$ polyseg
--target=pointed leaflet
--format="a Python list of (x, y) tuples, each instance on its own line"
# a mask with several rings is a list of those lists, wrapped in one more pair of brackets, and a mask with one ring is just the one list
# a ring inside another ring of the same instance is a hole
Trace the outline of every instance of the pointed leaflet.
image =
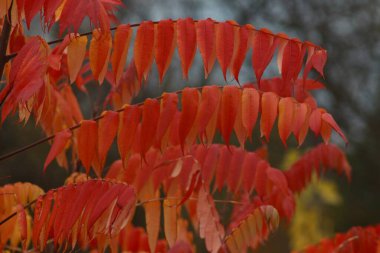
[(97, 79), (100, 84), (102, 84), (107, 71), (111, 50), (112, 44), (112, 40), (111, 33), (108, 31), (102, 33), (98, 30), (94, 30), (89, 50), (89, 57), (91, 70), (93, 74), (95, 79)]
[[(245, 59), (248, 48), (249, 34), (248, 25), (244, 26), (239, 27), (238, 37), (238, 49), (236, 50), (236, 54), (234, 55), (233, 62), (231, 68), (232, 68), (232, 72), (236, 81), (239, 83), (239, 79), (238, 78), (241, 67)], [(237, 47), (237, 45), (234, 46)]]
[(315, 137), (316, 136), (320, 134), (321, 124), (321, 119), (322, 113), (320, 109), (314, 109), (311, 114), (309, 119), (309, 123), (310, 129), (315, 133)]
[(170, 125), (171, 124), (177, 110), (178, 99), (178, 95), (174, 93), (164, 93), (161, 100), (161, 112), (157, 127), (156, 138), (156, 140), (157, 144), (161, 144), (162, 139), (167, 132)]
[(290, 134), (292, 130), (292, 126), (294, 121), (294, 109), (295, 103), (294, 99), (290, 97), (285, 97), (287, 98), (281, 98), (278, 105), (279, 114), (278, 125), (278, 129), (280, 138), (284, 145), (285, 146), (287, 146), (286, 141)]
[(71, 84), (75, 81), (78, 74), (82, 66), (83, 61), (85, 57), (86, 52), (87, 40), (87, 36), (77, 36), (76, 38), (76, 35), (72, 34), (72, 37), (70, 43), (67, 48), (67, 62), (70, 81)]
[(170, 247), (173, 247), (177, 239), (177, 208), (176, 203), (177, 205), (177, 200), (173, 199), (165, 199), (163, 203), (164, 219), (164, 226), (165, 236), (168, 243)]
[[(199, 111), (197, 118), (197, 122), (199, 123), (199, 135), (203, 140), (203, 136), (206, 135), (206, 127), (212, 123), (212, 118), (216, 118), (218, 115), (218, 108), (220, 101), (221, 93), (219, 87), (218, 87), (214, 85), (207, 85), (202, 88), (202, 93), (200, 106)], [(204, 136), (210, 141), (212, 141), (213, 137), (214, 136)]]
[(323, 113), (321, 117), (323, 121), (330, 125), (341, 137), (345, 142), (347, 145), (348, 141), (343, 132), (334, 119), (331, 115), (332, 114), (327, 113)]
[(91, 23), (93, 28), (100, 28), (103, 32), (109, 30), (110, 26), (110, 20), (109, 16), (116, 7), (121, 4), (121, 0), (106, 0), (108, 1), (100, 0), (90, 0), (84, 1), (70, 0), (66, 0), (62, 6), (62, 12), (59, 18), (60, 19), (59, 28), (59, 33), (62, 34), (64, 30), (68, 29), (73, 28), (74, 32), (77, 32), (84, 18), (88, 17)]
[(307, 134), (307, 133), (309, 126), (309, 119), (311, 111), (309, 106), (305, 103), (296, 103), (294, 109), (294, 110), (293, 133), (297, 140), (299, 146), (302, 144)]
[(318, 51), (314, 51), (314, 53), (311, 59), (311, 62), (315, 70), (317, 70), (319, 74), (323, 77), (324, 77), (324, 75), (323, 70), (327, 60), (327, 51), (325, 50), (316, 50)]
[(170, 64), (171, 59), (174, 51), (175, 45), (175, 27), (173, 21), (170, 19), (166, 20), (160, 20), (156, 26), (155, 24), (155, 44), (154, 48), (155, 60), (157, 65), (159, 76), (160, 82), (162, 82), (164, 76)]
[(228, 147), (230, 139), (230, 138), (234, 125), (238, 110), (238, 108), (240, 100), (241, 92), (239, 88), (238, 87), (230, 86), (225, 86), (223, 89), (221, 104), (220, 112), (221, 122), (221, 133), (225, 142)]
[(136, 106), (127, 105), (124, 109), (122, 113), (119, 114), (119, 125), (117, 141), (119, 153), (122, 160), (125, 165), (127, 155), (131, 149), (134, 142), (137, 129), (139, 123), (141, 119), (141, 111), (140, 107)]
[(262, 96), (261, 103), (261, 118), (260, 122), (261, 136), (265, 136), (266, 140), (269, 141), (270, 133), (277, 117), (278, 111), (278, 106), (279, 98), (275, 93), (271, 92), (264, 92)]
[(157, 124), (159, 119), (160, 113), (160, 106), (159, 102), (155, 99), (148, 99), (150, 98), (146, 99), (144, 103), (142, 115), (141, 130), (140, 141), (141, 149), (141, 153), (144, 158), (145, 154), (154, 142), (154, 138), (156, 134)]
[(119, 25), (115, 31), (113, 49), (111, 60), (114, 77), (116, 86), (118, 86), (123, 72), (123, 68), (127, 60), (127, 56), (132, 33), (132, 29), (129, 24), (125, 24), (127, 25)]
[(209, 18), (205, 20), (199, 20), (196, 25), (197, 43), (199, 50), (201, 54), (204, 65), (205, 77), (206, 79), (207, 77), (211, 71), (215, 62), (215, 25), (213, 20)]
[(26, 0), (28, 1), (24, 1), (24, 6), (18, 6), (18, 8), (22, 8), (24, 9), (26, 24), (27, 24), (27, 28), (30, 29), (30, 25), (33, 17), (42, 9), (44, 2), (44, 0)]
[(155, 36), (154, 25), (152, 21), (143, 21), (140, 25), (137, 31), (134, 48), (134, 59), (138, 80), (141, 84), (142, 78), (146, 79), (149, 71), (152, 64), (154, 50), (154, 42)]
[(261, 206), (248, 213), (247, 215), (239, 224), (237, 227), (233, 228), (232, 232), (226, 237), (224, 241), (228, 248), (231, 253), (235, 253), (244, 252), (249, 245), (254, 248), (258, 246), (258, 242), (261, 242), (267, 238), (270, 232), (276, 230), (279, 224), (279, 214), (275, 208), (271, 206)]
[(235, 38), (234, 33), (234, 26), (229, 22), (227, 21), (222, 23), (218, 23), (216, 26), (216, 56), (219, 63), (221, 67), (225, 81), (226, 81), (226, 74), (227, 70), (231, 64), (232, 59), (234, 50), (234, 42)]
[(179, 125), (179, 138), (182, 150), (184, 151), (184, 147), (186, 143), (186, 138), (190, 132), (190, 131), (195, 123), (196, 124), (195, 120), (196, 118), (200, 96), (199, 91), (195, 88), (185, 88), (182, 93), (182, 110)]
[(260, 106), (260, 95), (256, 89), (252, 88), (244, 88), (242, 94), (242, 99), (241, 103), (242, 109), (242, 123), (246, 131), (249, 138), (251, 138), (253, 129), (256, 123)]
[(71, 136), (71, 132), (67, 130), (63, 131), (62, 131), (56, 134), (53, 141), (53, 144), (49, 152), (44, 164), (44, 172), (45, 172), (47, 167), (55, 157), (63, 151), (68, 141), (70, 140)]
[[(98, 156), (100, 168), (99, 169), (101, 170), (103, 167), (106, 159), (107, 153), (112, 144), (115, 137), (117, 133), (119, 124), (119, 116), (117, 112), (111, 111), (104, 111), (106, 112), (102, 113), (103, 118), (98, 121)], [(97, 174), (100, 178), (102, 172), (97, 170)]]
[(284, 49), (282, 57), (282, 61), (281, 70), (282, 78), (286, 84), (290, 81), (295, 81), (297, 78), (300, 70), (299, 65), (300, 65), (300, 61), (302, 61), (303, 56), (301, 53), (301, 48), (300, 41), (295, 39), (290, 39), (287, 43)]
[(87, 175), (89, 173), (91, 164), (93, 160), (96, 156), (97, 144), (97, 134), (98, 130), (96, 121), (91, 120), (83, 120), (79, 129), (77, 133), (78, 156), (86, 170)]
[(190, 17), (185, 19), (177, 19), (177, 40), (179, 57), (181, 62), (182, 69), (184, 78), (188, 79), (188, 73), (194, 58), (196, 50), (196, 33), (194, 21)]
[(257, 81), (260, 87), (261, 78), (266, 68), (270, 62), (272, 58), (278, 43), (278, 41), (270, 30), (264, 28), (264, 29), (259, 30), (254, 38), (253, 43), (252, 65), (256, 76)]

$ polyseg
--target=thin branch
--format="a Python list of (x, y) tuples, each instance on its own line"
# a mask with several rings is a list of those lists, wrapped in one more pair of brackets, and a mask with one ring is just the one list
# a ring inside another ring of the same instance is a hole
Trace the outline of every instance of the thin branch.
[[(48, 141), (53, 139), (55, 137), (56, 133), (41, 139), (28, 145), (15, 150), (1, 156), (0, 157), (0, 161), (2, 161), (28, 150)], [(68, 130), (72, 131), (80, 127), (82, 123), (79, 123), (67, 129), (66, 129), (62, 131), (66, 131)], [(89, 120), (92, 120), (97, 121), (103, 118), (104, 116), (105, 115), (100, 115), (96, 117)], [(140, 106), (144, 104), (144, 102), (140, 102), (132, 105)], [(115, 112), (119, 113), (125, 110), (123, 109), (125, 108), (121, 108), (115, 111)], [(181, 90), (174, 92), (177, 94), (181, 94), (183, 90)], [(153, 98), (159, 100), (163, 98), (163, 96)], [(200, 89), (204, 87), (202, 86), (198, 87), (195, 88)]]
[[(245, 28), (252, 31), (253, 31), (265, 33), (266, 34), (272, 36), (276, 38), (280, 38), (288, 41), (292, 40), (291, 38), (287, 38), (282, 36), (279, 36), (276, 34), (271, 33), (264, 30), (257, 29), (252, 26), (249, 26)], [(65, 40), (63, 39), (65, 38), (61, 38), (47, 42), (48, 45), (59, 43)], [(92, 35), (92, 30), (91, 32), (87, 32), (79, 34), (77, 37), (88, 36)], [(17, 52), (12, 54), (8, 55), (8, 60), (14, 58), (17, 54)], [(138, 27), (142, 24), (140, 23), (133, 23), (135, 24), (130, 24), (130, 27)], [(109, 31), (113, 31), (117, 29), (117, 26), (113, 27), (110, 27)], [(242, 27), (242, 25), (238, 24), (230, 24), (233, 26), (238, 27)], [(323, 49), (323, 48), (317, 45), (312, 45), (317, 49)], [(305, 42), (297, 41), (296, 39), (295, 43), (303, 44)], [(154, 24), (158, 24), (160, 22), (158, 21), (153, 21)], [(215, 24), (219, 24), (221, 22), (215, 21), (214, 22)], [(196, 23), (200, 20), (194, 20), (194, 23)], [(178, 20), (173, 20), (174, 23), (178, 22), (176, 21)]]

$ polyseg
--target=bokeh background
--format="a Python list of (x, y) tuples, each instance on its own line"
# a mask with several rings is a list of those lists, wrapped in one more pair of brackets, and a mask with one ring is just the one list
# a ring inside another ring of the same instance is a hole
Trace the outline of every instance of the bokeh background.
[[(260, 1), (248, 0), (194, 0), (190, 1), (168, 0), (124, 0), (125, 7), (121, 8), (117, 15), (121, 23), (137, 23), (143, 20), (175, 19), (186, 17), (201, 19), (209, 17), (220, 21), (227, 20), (235, 20), (241, 24), (249, 23), (258, 28), (266, 27), (275, 33), (284, 32), (290, 36), (310, 41), (328, 49), (328, 60), (325, 70), (325, 83), (328, 90), (315, 93), (320, 105), (332, 113), (351, 141), (347, 147), (336, 137), (332, 141), (344, 147), (353, 168), (352, 183), (334, 174), (325, 175), (323, 182), (315, 183), (300, 196), (299, 213), (294, 223), (288, 224), (284, 223), (263, 248), (261, 252), (286, 252), (303, 245), (316, 242), (322, 237), (347, 230), (351, 226), (363, 226), (380, 222), (380, 98), (380, 2), (375, 0), (338, 0), (334, 1), (326, 0), (265, 0)], [(26, 181), (41, 185), (45, 190), (62, 185), (68, 173), (55, 164), (49, 167), (47, 173), (42, 173), (43, 163), (50, 146), (46, 143), (9, 159), (0, 162), (0, 184), (21, 181)], [(150, 79), (136, 99), (138, 101), (146, 97), (156, 97), (163, 91), (173, 91), (185, 86), (199, 86), (203, 84), (226, 84), (222, 77), (220, 69), (215, 68), (209, 78), (205, 81), (199, 53), (191, 70), (189, 80), (183, 80), (176, 52), (173, 62), (163, 83), (158, 86), (157, 71), (153, 68)], [(0, 155), (31, 143), (45, 135), (31, 121), (24, 127), (15, 117), (9, 119), (1, 126), (0, 137)], [(280, 143), (276, 133), (269, 148), (272, 162), (275, 166), (284, 167), (286, 163), (293, 160), (308, 147), (307, 143), (300, 149), (284, 148)], [(77, 92), (87, 113), (87, 117), (91, 116), (93, 102), (96, 98), (90, 91), (89, 95)], [(40, 34), (48, 40), (58, 36), (54, 28), (51, 34), (42, 34), (38, 18), (36, 19), (29, 34)], [(247, 56), (247, 62), (241, 73), (243, 82), (251, 82), (255, 81)], [(279, 74), (274, 63), (265, 73), (267, 77)], [(309, 145), (320, 141), (309, 137)], [(105, 85), (101, 90), (104, 94), (108, 91)], [(82, 31), (88, 31), (88, 27), (84, 27)]]

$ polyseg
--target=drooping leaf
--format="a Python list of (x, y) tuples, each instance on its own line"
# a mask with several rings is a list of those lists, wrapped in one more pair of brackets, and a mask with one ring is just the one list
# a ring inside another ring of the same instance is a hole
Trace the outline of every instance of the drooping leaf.
[(262, 95), (261, 99), (262, 113), (260, 122), (261, 136), (265, 136), (266, 140), (269, 141), (270, 132), (271, 132), (274, 123), (277, 117), (278, 111), (278, 105), (279, 99), (277, 95), (275, 93), (271, 92), (266, 92)]
[(122, 75), (123, 69), (124, 66), (127, 60), (128, 51), (130, 42), (132, 35), (132, 28), (128, 25), (119, 25), (115, 31), (114, 40), (113, 50), (111, 59), (112, 65), (115, 81), (116, 86), (118, 86)]
[(168, 131), (168, 129), (173, 120), (174, 117), (177, 110), (178, 98), (177, 94), (173, 93), (164, 93), (162, 97), (161, 103), (161, 107), (160, 111), (161, 111), (157, 127), (156, 140), (158, 144), (160, 144), (164, 136)]
[(177, 19), (177, 40), (179, 57), (181, 61), (181, 64), (184, 78), (188, 80), (188, 73), (194, 58), (196, 50), (196, 33), (194, 21), (190, 17), (185, 19)]
[(281, 98), (278, 104), (279, 108), (278, 109), (279, 111), (278, 128), (280, 138), (284, 145), (285, 146), (287, 146), (286, 141), (292, 131), (293, 124), (294, 120), (294, 110), (295, 104), (293, 98), (289, 97), (285, 98)]
[(216, 26), (215, 38), (216, 42), (216, 57), (221, 67), (225, 81), (226, 81), (226, 73), (231, 63), (233, 55), (234, 49), (234, 42), (235, 38), (234, 33), (234, 27), (231, 23), (227, 21), (227, 22), (218, 23)]
[(140, 25), (137, 32), (134, 49), (134, 59), (138, 80), (140, 84), (143, 78), (146, 80), (149, 71), (152, 64), (154, 52), (155, 34), (154, 25), (152, 21), (143, 21)]
[(196, 24), (197, 44), (202, 57), (203, 62), (204, 66), (205, 78), (207, 78), (212, 69), (215, 62), (215, 24), (213, 20), (209, 18), (210, 19), (203, 20), (199, 20)]
[(253, 129), (256, 123), (258, 115), (260, 104), (260, 95), (256, 89), (250, 88), (244, 88), (242, 94), (242, 98), (241, 102), (242, 110), (242, 123), (246, 131), (249, 138), (251, 138)]
[(164, 76), (170, 64), (172, 56), (174, 51), (175, 45), (175, 27), (173, 21), (170, 19), (164, 20), (159, 21), (155, 28), (155, 44), (154, 49), (155, 59), (157, 66), (159, 74), (159, 79), (161, 83)]
[(87, 37), (85, 36), (81, 36), (75, 37), (77, 36), (73, 35), (69, 45), (68, 44), (67, 51), (67, 62), (70, 81), (70, 83), (73, 83), (76, 79), (81, 68), (85, 57), (86, 51), (87, 41)]
[(52, 146), (45, 161), (43, 170), (44, 170), (45, 173), (47, 167), (55, 157), (61, 153), (64, 149), (70, 139), (72, 135), (70, 131), (65, 130), (60, 132), (55, 135)]
[(195, 122), (194, 122), (197, 114), (200, 94), (198, 90), (194, 88), (185, 88), (182, 93), (182, 111), (180, 120), (179, 125), (179, 135), (180, 143), (183, 150), (185, 146), (186, 138), (188, 135)]
[(239, 224), (238, 226), (234, 228), (224, 241), (228, 248), (231, 253), (237, 253), (246, 251), (248, 247), (256, 248), (262, 241), (267, 239), (269, 235), (272, 231), (276, 230), (279, 224), (279, 215), (276, 209), (271, 206), (260, 206), (247, 215)]
[(237, 87), (231, 86), (224, 86), (221, 101), (220, 115), (221, 119), (221, 133), (225, 142), (228, 147), (230, 140), (230, 136), (232, 132), (237, 114), (240, 100), (241, 92)]
[(257, 81), (260, 87), (261, 78), (266, 68), (270, 62), (272, 58), (276, 48), (277, 48), (278, 42), (277, 38), (275, 38), (270, 30), (264, 28), (258, 31), (254, 38), (253, 43), (252, 65), (256, 76)]
[(90, 67), (95, 79), (102, 85), (108, 66), (111, 51), (112, 43), (112, 38), (110, 32), (106, 32), (102, 33), (98, 30), (94, 30), (92, 38), (90, 45), (89, 51)]
[(146, 99), (144, 103), (144, 107), (142, 113), (141, 132), (140, 141), (141, 149), (141, 153), (143, 156), (154, 142), (154, 138), (156, 134), (158, 119), (159, 121), (160, 110), (160, 106), (159, 102), (155, 99)]
[(233, 75), (234, 75), (235, 80), (239, 83), (239, 73), (242, 65), (245, 59), (247, 51), (249, 47), (249, 35), (250, 31), (249, 31), (251, 27), (248, 25), (244, 25), (246, 26), (241, 26), (238, 30), (238, 39), (234, 41), (238, 41), (238, 45), (235, 45), (236, 50), (234, 51), (236, 52), (234, 56), (232, 65), (231, 66)]
[(79, 129), (77, 133), (78, 151), (78, 156), (86, 170), (87, 175), (88, 174), (90, 170), (91, 164), (96, 156), (98, 137), (98, 129), (97, 124), (95, 121), (89, 120), (83, 120)]
[(345, 142), (347, 145), (348, 141), (343, 132), (334, 119), (331, 115), (332, 114), (327, 113), (323, 113), (321, 117), (323, 121), (330, 125), (341, 137)]
[(177, 238), (177, 205), (176, 207), (177, 201), (172, 199), (171, 199), (167, 199), (163, 201), (164, 222), (164, 228), (166, 240), (167, 240), (170, 247), (172, 247), (175, 245)]
[(98, 176), (101, 177), (101, 171), (104, 165), (107, 153), (111, 146), (116, 135), (118, 131), (119, 123), (119, 116), (117, 112), (110, 111), (106, 111), (101, 115), (105, 116), (99, 121), (98, 128), (98, 145), (97, 143), (98, 151), (98, 157), (99, 167), (96, 172)]

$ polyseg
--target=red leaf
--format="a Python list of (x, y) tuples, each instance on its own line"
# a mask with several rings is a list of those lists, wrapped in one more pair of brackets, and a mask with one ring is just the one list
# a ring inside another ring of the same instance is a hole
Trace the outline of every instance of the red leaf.
[(281, 71), (282, 77), (282, 78), (286, 84), (290, 81), (294, 81), (296, 80), (300, 70), (299, 65), (302, 60), (301, 49), (300, 42), (297, 40), (293, 39), (288, 41), (284, 49), (283, 54)]
[(112, 61), (112, 67), (114, 75), (115, 81), (116, 86), (118, 86), (123, 72), (123, 69), (127, 60), (127, 58), (129, 46), (133, 31), (130, 26), (131, 25), (126, 24), (128, 25), (119, 25), (115, 31), (112, 58), (111, 63)]
[(239, 103), (240, 102), (241, 92), (239, 88), (232, 86), (225, 86), (223, 89), (221, 104), (220, 114), (221, 120), (221, 133), (225, 142), (227, 146), (229, 146), (230, 138), (230, 136), (234, 127), (235, 121), (237, 115)]
[(226, 81), (226, 74), (227, 70), (231, 64), (232, 59), (234, 50), (234, 42), (235, 38), (234, 33), (234, 26), (229, 22), (225, 22), (221, 23), (216, 24), (216, 56), (219, 63), (221, 67), (225, 81)]
[(265, 136), (266, 140), (269, 141), (270, 133), (273, 127), (273, 125), (277, 117), (278, 111), (278, 106), (279, 98), (275, 93), (271, 92), (266, 92), (264, 93), (263, 93), (261, 101), (262, 111), (260, 124), (261, 134), (262, 137)]
[(323, 113), (321, 117), (323, 121), (324, 121), (330, 125), (342, 138), (345, 142), (347, 145), (348, 141), (343, 132), (338, 125), (334, 119), (331, 115), (332, 114), (327, 113)]
[(141, 152), (142, 156), (145, 157), (145, 154), (151, 146), (153, 144), (156, 133), (157, 126), (160, 114), (160, 106), (159, 102), (155, 99), (146, 99), (144, 103), (142, 115), (141, 132), (140, 138)]
[(324, 77), (324, 75), (323, 70), (327, 60), (327, 51), (325, 50), (318, 50), (316, 51), (315, 51), (311, 59), (311, 62), (315, 70), (317, 70), (322, 77)]
[(138, 125), (141, 119), (141, 109), (137, 106), (129, 106), (129, 105), (124, 108), (124, 111), (120, 114), (119, 123), (118, 137), (117, 141), (119, 153), (122, 160), (124, 165), (129, 152), (130, 151), (135, 140), (135, 137)]
[(215, 62), (215, 25), (213, 20), (209, 18), (205, 20), (199, 20), (196, 25), (197, 42), (202, 58), (204, 64), (205, 78), (207, 78), (207, 77), (211, 71)]
[(94, 28), (101, 28), (102, 32), (108, 31), (110, 27), (109, 16), (116, 7), (121, 4), (121, 0), (105, 0), (92, 0), (84, 1), (70, 0), (66, 0), (63, 6), (62, 12), (60, 18), (59, 33), (62, 34), (65, 29), (70, 29), (70, 27), (73, 27), (74, 32), (78, 32), (80, 26), (84, 18), (87, 16)]
[(110, 56), (112, 44), (112, 38), (110, 32), (100, 33), (99, 30), (94, 30), (89, 50), (89, 57), (91, 70), (93, 74), (95, 79), (101, 84), (103, 83), (106, 73)]
[(255, 178), (254, 182), (255, 188), (256, 191), (259, 196), (265, 196), (267, 191), (266, 189), (267, 179), (267, 171), (268, 165), (265, 161), (261, 161), (257, 163)]
[(155, 46), (154, 50), (156, 63), (158, 68), (160, 82), (162, 82), (164, 76), (170, 64), (171, 59), (174, 51), (175, 45), (174, 34), (175, 36), (174, 22), (170, 19), (166, 20), (161, 20), (155, 27)]
[(194, 125), (194, 124), (198, 124), (195, 121), (198, 109), (199, 99), (200, 101), (200, 96), (199, 91), (195, 88), (185, 88), (182, 93), (182, 110), (179, 125), (179, 136), (180, 144), (183, 152), (186, 145), (186, 139), (190, 132), (190, 131)]
[(156, 138), (156, 142), (158, 147), (161, 148), (161, 143), (162, 139), (167, 132), (169, 127), (172, 122), (174, 117), (177, 110), (178, 98), (177, 94), (173, 93), (164, 93), (161, 100), (161, 112), (157, 127)]
[[(30, 25), (33, 18), (42, 8), (44, 3), (44, 0), (26, 0), (25, 2), (24, 0), (24, 5), (23, 7), (25, 15), (25, 18), (28, 29), (30, 29)], [(21, 6), (18, 8), (22, 8)]]
[(256, 123), (260, 106), (260, 95), (256, 89), (252, 88), (245, 88), (243, 89), (242, 98), (242, 123), (246, 131), (249, 138), (251, 138), (253, 129)]
[(314, 109), (311, 114), (309, 120), (310, 129), (314, 132), (316, 136), (319, 135), (321, 127), (321, 118), (322, 114), (320, 110), (321, 109)]
[(194, 22), (191, 18), (184, 19), (177, 19), (177, 37), (178, 51), (181, 62), (183, 74), (184, 78), (188, 79), (188, 74), (189, 70), (194, 58), (196, 50), (196, 32)]
[(145, 81), (149, 71), (152, 64), (154, 52), (154, 42), (155, 36), (154, 25), (152, 21), (145, 21), (140, 24), (138, 29), (135, 41), (134, 52), (134, 60), (138, 79), (140, 84), (144, 76)]
[(303, 142), (307, 134), (307, 133), (309, 126), (309, 119), (311, 112), (310, 107), (305, 103), (296, 103), (294, 109), (294, 117), (293, 128), (293, 132), (298, 142), (299, 147)]
[(272, 32), (264, 28), (257, 32), (256, 36), (254, 38), (253, 44), (253, 48), (252, 61), (253, 67), (259, 87), (260, 89), (260, 84), (261, 78), (266, 68), (270, 62), (276, 49), (278, 44), (278, 40), (274, 38)]
[(279, 134), (280, 138), (285, 146), (287, 146), (286, 141), (290, 134), (292, 130), (292, 126), (294, 122), (294, 109), (295, 103), (293, 98), (289, 97), (285, 98), (281, 98), (279, 102), (279, 115), (278, 126)]
[[(249, 32), (248, 26), (246, 25), (247, 26), (242, 26), (239, 28), (238, 37), (238, 48), (234, 57), (232, 67), (232, 72), (236, 81), (239, 83), (239, 79), (238, 78), (241, 67), (244, 62), (248, 48)], [(236, 44), (235, 47), (237, 46)]]
[(56, 134), (53, 141), (53, 144), (49, 152), (44, 164), (44, 172), (45, 172), (47, 167), (55, 157), (61, 153), (64, 149), (67, 143), (70, 139), (72, 135), (70, 131), (66, 130), (64, 131), (62, 131)]
[(91, 164), (96, 156), (97, 146), (97, 138), (98, 131), (97, 124), (95, 121), (91, 120), (83, 120), (80, 127), (79, 128), (77, 135), (78, 149), (78, 156), (86, 170), (87, 175), (89, 173)]
[[(207, 141), (212, 142), (214, 135), (210, 136), (206, 135), (206, 130), (207, 126), (213, 123), (213, 117), (215, 122), (218, 115), (218, 109), (220, 101), (221, 93), (219, 87), (213, 85), (211, 86), (204, 86), (202, 89), (202, 95), (201, 100), (198, 117), (197, 122), (198, 120), (199, 126), (199, 134), (202, 140), (204, 135)], [(214, 124), (214, 130), (211, 132), (215, 133), (216, 124)]]
[(98, 131), (98, 151), (99, 167), (100, 171), (96, 171), (98, 176), (101, 177), (101, 170), (103, 167), (106, 159), (107, 153), (110, 148), (117, 133), (119, 125), (119, 116), (117, 112), (110, 111), (106, 111), (101, 115), (105, 116), (103, 118), (99, 120)]

